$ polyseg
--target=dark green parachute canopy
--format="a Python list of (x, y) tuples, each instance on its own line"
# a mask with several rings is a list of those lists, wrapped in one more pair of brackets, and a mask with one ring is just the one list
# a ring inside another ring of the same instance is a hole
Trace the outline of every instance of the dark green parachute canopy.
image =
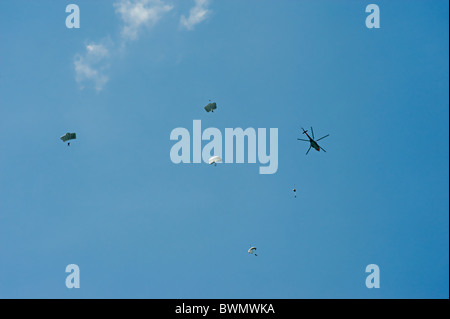
[(59, 138), (64, 142), (68, 141), (69, 140), (76, 139), (76, 133), (69, 133), (69, 132)]
[(212, 111), (213, 113), (213, 110), (217, 108), (215, 101), (214, 103), (210, 103), (204, 107), (207, 112), (208, 112)]

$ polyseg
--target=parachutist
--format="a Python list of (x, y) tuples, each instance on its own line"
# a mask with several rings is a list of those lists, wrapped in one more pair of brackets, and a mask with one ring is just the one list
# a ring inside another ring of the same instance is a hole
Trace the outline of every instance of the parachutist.
[[(76, 133), (69, 133), (69, 132), (59, 138), (64, 142), (66, 142), (73, 139), (76, 139)], [(70, 142), (69, 141), (67, 145), (70, 146)]]
[(217, 162), (221, 162), (222, 160), (222, 158), (218, 156), (214, 156), (209, 159), (209, 163), (210, 165), (214, 163), (215, 167), (217, 163)]
[(205, 112), (214, 112), (214, 108), (215, 109), (217, 108), (217, 104), (214, 102), (215, 103), (210, 103), (203, 108), (207, 111)]

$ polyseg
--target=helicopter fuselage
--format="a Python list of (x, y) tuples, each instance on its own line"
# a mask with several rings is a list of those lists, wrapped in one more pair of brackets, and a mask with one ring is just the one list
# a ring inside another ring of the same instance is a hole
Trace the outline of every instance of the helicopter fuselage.
[(313, 148), (318, 151), (320, 151), (320, 146), (305, 132), (305, 133), (309, 139), (312, 149)]
[(320, 146), (313, 140), (310, 141), (311, 145), (315, 150), (320, 151)]

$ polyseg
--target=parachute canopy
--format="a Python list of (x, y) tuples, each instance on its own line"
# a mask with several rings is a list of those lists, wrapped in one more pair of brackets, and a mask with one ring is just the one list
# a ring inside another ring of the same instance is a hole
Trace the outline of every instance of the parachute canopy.
[(209, 164), (216, 164), (217, 162), (221, 162), (222, 160), (222, 158), (218, 156), (214, 156), (209, 159)]
[(257, 249), (256, 247), (251, 247), (248, 251), (248, 253), (253, 254), (253, 251)]
[(69, 140), (76, 139), (76, 133), (69, 133), (69, 132), (59, 138), (64, 142), (68, 141)]
[(213, 113), (213, 110), (217, 108), (217, 106), (215, 102), (211, 103), (210, 103), (204, 107), (207, 112), (208, 112), (212, 111)]

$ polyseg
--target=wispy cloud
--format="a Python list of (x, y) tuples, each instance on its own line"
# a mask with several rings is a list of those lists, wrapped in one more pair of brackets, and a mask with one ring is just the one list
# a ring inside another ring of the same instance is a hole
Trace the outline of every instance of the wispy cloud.
[(133, 40), (137, 39), (139, 30), (144, 26), (150, 27), (156, 24), (161, 18), (163, 14), (173, 9), (173, 5), (166, 5), (163, 1), (159, 0), (120, 0), (113, 4), (124, 23), (121, 33), (122, 37), (127, 40)]
[(85, 52), (82, 54), (77, 54), (74, 60), (74, 64), (76, 76), (76, 81), (80, 84), (87, 82), (92, 82), (98, 91), (102, 90), (105, 84), (108, 82), (109, 78), (104, 73), (109, 66), (108, 62), (110, 55), (109, 48), (112, 44), (107, 40), (103, 40), (102, 43), (97, 43), (91, 42), (85, 46)]
[(210, 0), (195, 0), (195, 5), (190, 11), (189, 17), (187, 18), (183, 15), (180, 19), (180, 24), (184, 27), (189, 30), (193, 30), (194, 26), (203, 21), (206, 19), (210, 12), (211, 11), (207, 8)]
[[(166, 13), (172, 10), (175, 6), (167, 4), (166, 0), (115, 0), (113, 6), (122, 23), (120, 35), (116, 35), (116, 39), (119, 45), (114, 45), (109, 36), (98, 43), (92, 42), (86, 45), (83, 53), (76, 54), (74, 59), (75, 79), (82, 89), (86, 83), (92, 83), (97, 91), (101, 91), (110, 79), (106, 74), (112, 58), (126, 48), (127, 44), (131, 41), (137, 40), (143, 29), (150, 28), (160, 21)], [(194, 26), (206, 19), (212, 10), (208, 10), (209, 0), (195, 0), (195, 6), (191, 8), (189, 17), (182, 16), (179, 23), (188, 30), (192, 30)]]

